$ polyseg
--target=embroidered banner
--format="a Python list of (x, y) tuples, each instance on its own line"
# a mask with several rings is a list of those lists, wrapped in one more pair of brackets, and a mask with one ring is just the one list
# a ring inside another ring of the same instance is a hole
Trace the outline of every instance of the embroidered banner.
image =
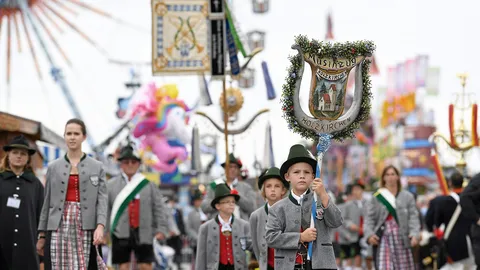
[(186, 74), (193, 74), (210, 71), (210, 62), (208, 40), (208, 2), (205, 0), (152, 0), (152, 71), (154, 75), (159, 75), (167, 73)]

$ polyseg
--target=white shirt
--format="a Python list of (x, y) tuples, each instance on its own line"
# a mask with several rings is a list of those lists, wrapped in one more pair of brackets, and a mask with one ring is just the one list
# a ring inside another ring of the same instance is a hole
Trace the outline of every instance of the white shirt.
[(202, 222), (205, 221), (209, 220), (208, 219), (207, 215), (202, 211), (201, 207), (197, 209), (199, 213), (200, 219)]
[(362, 209), (363, 205), (363, 204), (362, 200), (356, 200), (356, 203), (359, 208)]
[[(231, 182), (230, 186), (229, 184), (230, 189), (234, 189), (235, 185), (236, 187), (238, 183), (238, 179), (236, 178)], [(224, 179), (225, 181), (226, 184), (226, 178)]]
[(306, 191), (302, 194), (303, 195), (297, 196), (292, 190), (291, 194), (293, 197), (293, 199), (294, 197), (301, 206), (303, 202), (303, 199), (308, 190)]
[(220, 216), (219, 214), (218, 217), (218, 218), (222, 226), (221, 232), (227, 231), (231, 232), (232, 230), (231, 226), (232, 216), (230, 217), (228, 222), (225, 222)]
[[(121, 174), (127, 185), (128, 185), (129, 181), (129, 177), (122, 171), (121, 170)], [(136, 200), (140, 199), (140, 193), (137, 193), (135, 197), (135, 199), (138, 199)], [(134, 177), (135, 177), (135, 175), (139, 174), (138, 171), (137, 173), (130, 178), (130, 179)]]

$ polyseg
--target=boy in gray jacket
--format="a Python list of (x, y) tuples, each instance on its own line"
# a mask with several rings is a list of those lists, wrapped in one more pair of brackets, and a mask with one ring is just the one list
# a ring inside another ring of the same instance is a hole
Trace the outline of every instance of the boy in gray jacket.
[(250, 235), (250, 229), (247, 222), (233, 215), (236, 204), (240, 198), (238, 191), (231, 189), (225, 184), (218, 184), (215, 189), (215, 196), (210, 205), (218, 211), (218, 215), (201, 225), (199, 229), (195, 267), (196, 270), (243, 270), (247, 269), (247, 262), (245, 250), (250, 248), (251, 244)]
[[(332, 242), (332, 230), (342, 225), (343, 221), (340, 211), (330, 198), (320, 178), (315, 178), (317, 161), (303, 145), (298, 144), (291, 147), (288, 158), (281, 167), (280, 174), (290, 183), (291, 189), (290, 195), (275, 204), (269, 211), (266, 233), (267, 246), (275, 248), (275, 270), (322, 269), (337, 269)], [(312, 245), (312, 255), (307, 262), (307, 251), (310, 241)], [(316, 205), (315, 217), (313, 228), (311, 228), (312, 209)], [(317, 194), (318, 198), (317, 202), (314, 201), (313, 191)]]
[(268, 201), (258, 209), (251, 214), (250, 219), (250, 224), (253, 248), (254, 252), (259, 264), (260, 270), (274, 270), (274, 249), (267, 246), (265, 238), (265, 227), (267, 220), (269, 210), (273, 205), (284, 197), (289, 188), (289, 183), (282, 178), (280, 174), (280, 169), (273, 167), (266, 171), (263, 175), (259, 177), (258, 186), (261, 191), (263, 198)]

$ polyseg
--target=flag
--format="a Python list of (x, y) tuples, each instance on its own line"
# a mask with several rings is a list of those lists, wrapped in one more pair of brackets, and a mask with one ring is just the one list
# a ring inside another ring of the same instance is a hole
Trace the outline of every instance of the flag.
[(195, 125), (192, 130), (192, 139), (191, 146), (192, 150), (191, 157), (192, 155), (191, 164), (191, 171), (197, 173), (199, 173), (202, 169), (200, 153), (200, 142), (198, 126), (196, 125)]
[(276, 95), (275, 90), (272, 83), (267, 64), (265, 61), (262, 61), (262, 69), (266, 87), (267, 91), (267, 96), (268, 100), (272, 100), (276, 98)]
[(250, 52), (246, 49), (248, 49), (248, 47), (243, 45), (248, 43), (246, 36), (242, 33), (238, 22), (235, 18), (233, 14), (230, 10), (228, 3), (225, 2), (225, 9), (226, 13), (227, 21), (230, 27), (230, 30), (234, 40), (236, 48), (241, 52), (243, 57), (245, 58), (249, 56)]
[(267, 123), (265, 136), (264, 151), (263, 161), (262, 168), (267, 169), (272, 167), (275, 166), (273, 149), (273, 145), (271, 127), (270, 123)]
[(327, 30), (325, 38), (326, 41), (329, 41), (334, 39), (333, 30), (333, 24), (331, 14), (330, 12), (327, 17)]
[(416, 68), (415, 67), (416, 75), (416, 81), (417, 87), (424, 87), (426, 86), (426, 82), (428, 67), (428, 62), (429, 58), (428, 55), (418, 55), (415, 62)]
[(396, 89), (395, 96), (401, 95), (405, 93), (405, 64), (403, 63), (398, 63), (396, 67), (395, 76), (395, 87)]
[(238, 53), (232, 33), (232, 26), (227, 19), (226, 24), (226, 36), (228, 51), (230, 63), (231, 73), (231, 75), (235, 76), (240, 74), (240, 65), (238, 59), (237, 53)]
[(440, 76), (440, 68), (438, 67), (429, 67), (427, 70), (427, 74), (426, 81), (425, 85), (427, 94), (433, 96), (437, 96), (439, 92)]
[(201, 74), (198, 78), (199, 78), (200, 100), (200, 104), (205, 106), (209, 106), (213, 104), (211, 98), (209, 91), (208, 83), (206, 79), (205, 74)]
[(405, 62), (405, 69), (406, 89), (407, 93), (411, 93), (415, 91), (417, 86), (416, 81), (416, 66), (415, 59), (410, 59)]
[(396, 68), (394, 67), (390, 67), (388, 68), (387, 79), (387, 97), (386, 95), (387, 100), (391, 100), (394, 98), (396, 91), (396, 83), (395, 79), (396, 73)]

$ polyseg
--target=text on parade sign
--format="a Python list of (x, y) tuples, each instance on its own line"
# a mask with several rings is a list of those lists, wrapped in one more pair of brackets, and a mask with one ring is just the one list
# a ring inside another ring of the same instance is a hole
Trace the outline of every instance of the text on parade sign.
[(344, 120), (340, 121), (336, 121), (330, 122), (326, 124), (322, 124), (318, 121), (312, 120), (308, 118), (304, 117), (301, 120), (302, 124), (303, 124), (310, 129), (315, 131), (317, 133), (330, 133), (342, 130), (344, 128), (345, 128), (350, 121), (350, 117)]
[(334, 60), (333, 58), (321, 58), (314, 55), (304, 54), (305, 61), (318, 67), (327, 70), (341, 70), (353, 68), (356, 65), (363, 60), (364, 56), (360, 56), (349, 58), (338, 58)]
[(318, 69), (317, 72), (318, 75), (322, 78), (332, 81), (336, 81), (343, 78), (347, 75), (347, 73), (346, 71), (336, 74), (330, 74), (325, 72), (320, 69)]

